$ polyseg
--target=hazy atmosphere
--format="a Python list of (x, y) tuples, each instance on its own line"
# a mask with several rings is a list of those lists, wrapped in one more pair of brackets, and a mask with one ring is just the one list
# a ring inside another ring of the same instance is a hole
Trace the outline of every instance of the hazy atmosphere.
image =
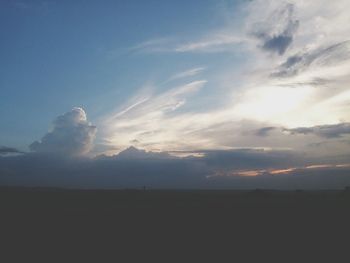
[(225, 189), (341, 189), (350, 185), (350, 0), (282, 1), (273, 0), (113, 1), (28, 1), (6, 0), (0, 2), (0, 31), (2, 35), (0, 43), (0, 186), (47, 186), (76, 188)]

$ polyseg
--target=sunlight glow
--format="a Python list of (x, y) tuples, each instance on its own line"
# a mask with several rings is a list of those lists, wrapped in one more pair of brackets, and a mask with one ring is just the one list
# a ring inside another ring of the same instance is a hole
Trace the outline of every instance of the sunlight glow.
[(296, 88), (288, 87), (273, 86), (271, 87), (263, 87), (251, 90), (246, 93), (243, 98), (243, 102), (238, 104), (235, 108), (235, 111), (242, 117), (262, 121), (270, 121), (279, 122), (283, 124), (289, 124), (285, 117), (286, 114), (292, 114), (293, 111), (300, 109), (304, 102), (312, 93), (312, 88), (308, 86)]

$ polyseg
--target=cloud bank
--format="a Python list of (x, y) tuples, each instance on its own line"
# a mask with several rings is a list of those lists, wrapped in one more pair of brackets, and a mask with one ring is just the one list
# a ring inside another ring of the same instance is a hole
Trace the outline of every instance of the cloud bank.
[[(32, 152), (13, 155), (7, 153), (20, 153), (16, 149), (8, 147), (1, 147), (0, 149), (5, 155), (0, 154), (0, 185), (13, 186), (26, 186), (117, 189), (146, 187), (155, 189), (159, 188), (186, 189), (251, 189), (258, 188), (281, 189), (300, 189), (343, 188), (350, 184), (350, 163), (346, 162), (350, 155), (346, 155), (342, 158), (315, 157), (304, 152), (293, 150), (245, 148), (220, 150), (206, 150), (167, 152), (163, 151), (149, 151), (131, 146), (120, 152), (111, 156), (99, 155), (93, 158), (84, 155), (91, 149), (96, 130), (87, 120), (85, 112), (80, 108), (73, 108), (72, 110), (60, 116), (55, 119), (52, 131), (45, 135), (42, 140), (31, 145)], [(330, 135), (347, 133), (346, 127), (335, 125), (327, 128), (326, 137)], [(266, 127), (250, 135), (268, 139), (268, 133), (278, 131), (273, 127)], [(176, 94), (181, 91), (175, 90)]]
[(22, 154), (23, 152), (15, 148), (3, 146), (0, 146), (0, 156), (3, 155), (19, 154)]
[(344, 135), (350, 134), (350, 123), (338, 123), (340, 124), (328, 125), (323, 125), (311, 127), (300, 127), (292, 129), (285, 129), (285, 130), (290, 132), (293, 134), (305, 134), (303, 135), (312, 134), (322, 137), (329, 138), (338, 138)]
[(341, 164), (335, 163), (327, 165), (319, 165), (311, 160), (306, 160), (302, 154), (288, 151), (272, 151), (247, 149), (208, 151), (201, 151), (202, 157), (189, 156), (182, 158), (172, 156), (165, 152), (149, 152), (135, 148), (129, 148), (116, 155), (110, 156), (99, 156), (95, 158), (71, 158), (63, 156), (34, 153), (10, 157), (0, 157), (0, 185), (15, 186), (47, 186), (56, 187), (116, 189), (135, 188), (140, 189), (144, 186), (151, 189), (163, 188), (178, 189), (253, 189), (257, 188), (280, 189), (320, 189), (324, 188), (341, 189), (350, 184), (350, 178), (348, 174), (350, 170), (350, 164)]

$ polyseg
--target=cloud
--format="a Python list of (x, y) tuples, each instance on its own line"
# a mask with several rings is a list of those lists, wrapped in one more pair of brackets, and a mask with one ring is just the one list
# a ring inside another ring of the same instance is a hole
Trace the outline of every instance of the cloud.
[(267, 169), (272, 167), (281, 169), (282, 168), (304, 163), (305, 161), (302, 154), (295, 151), (277, 150), (272, 150), (248, 148), (244, 149), (222, 150), (216, 150), (202, 151), (205, 155), (202, 159), (210, 166), (220, 170), (229, 170), (256, 169)]
[[(245, 14), (248, 9), (251, 15), (242, 19), (242, 25), (234, 29), (229, 25), (200, 36), (193, 40), (182, 40), (172, 37), (151, 39), (135, 46), (136, 50), (142, 50), (145, 52), (175, 52), (179, 53), (190, 52), (207, 52), (211, 53), (216, 52), (235, 52), (236, 48), (249, 50), (257, 38), (260, 41), (259, 46), (264, 50), (282, 55), (292, 43), (296, 32), (299, 26), (299, 21), (296, 17), (295, 12), (295, 5), (290, 3), (282, 3), (266, 4), (266, 1), (253, 1), (249, 4), (236, 6), (240, 11), (234, 10), (230, 11)], [(262, 9), (267, 10), (266, 13), (255, 9)]]
[(262, 49), (283, 55), (292, 42), (295, 34), (299, 26), (299, 21), (295, 18), (294, 11), (295, 6), (289, 3), (283, 5), (279, 7), (270, 14), (266, 21), (260, 23), (255, 26), (253, 34), (255, 36), (262, 42), (261, 45)]
[[(286, 169), (284, 174), (282, 170), (275, 174), (271, 174), (268, 172), (259, 173), (263, 171), (242, 171), (241, 174), (246, 174), (246, 176), (238, 176), (238, 174), (234, 172), (230, 173), (217, 173), (212, 177), (209, 178), (210, 186), (218, 188), (225, 188), (225, 186), (235, 186), (235, 189), (254, 189), (258, 188), (267, 189), (296, 190), (296, 189), (313, 190), (336, 189), (343, 189), (350, 184), (349, 167), (333, 167), (329, 168), (325, 167), (324, 168), (314, 169), (300, 168), (302, 169)], [(252, 175), (257, 174), (259, 175)]]
[(63, 154), (63, 155), (76, 156), (83, 155), (89, 152), (93, 145), (93, 143), (97, 129), (87, 121), (86, 112), (81, 108), (75, 107), (70, 111), (56, 118), (53, 123), (53, 128), (51, 131), (44, 135), (41, 141), (35, 141), (29, 146), (31, 151), (35, 152)]
[(156, 159), (175, 158), (165, 152), (155, 152), (138, 149), (135, 147), (131, 146), (126, 149), (122, 151), (117, 155), (116, 154), (115, 158), (123, 160), (135, 160), (140, 159), (138, 160), (147, 159)]
[[(255, 135), (263, 137), (268, 136), (270, 132), (274, 130), (278, 130), (283, 132), (287, 132), (293, 135), (297, 134), (310, 135), (314, 135), (325, 138), (338, 138), (343, 136), (344, 135), (350, 134), (350, 123), (340, 123), (338, 124), (324, 125), (320, 125), (309, 127), (286, 128), (280, 127), (272, 127), (274, 126), (259, 128), (261, 129), (256, 130)], [(311, 145), (318, 145), (321, 143), (315, 143)]]
[(232, 47), (234, 47), (245, 43), (249, 39), (242, 35), (233, 35), (230, 33), (218, 31), (204, 36), (200, 37), (196, 40), (188, 40), (182, 42), (173, 37), (151, 39), (134, 46), (128, 51), (139, 53), (139, 52), (148, 53), (152, 53), (173, 52), (177, 53), (198, 52), (207, 52), (211, 53), (214, 52), (233, 51)]
[(257, 130), (256, 130), (255, 134), (256, 136), (260, 136), (262, 137), (267, 136), (269, 132), (276, 129), (276, 127), (269, 126), (271, 127), (264, 127)]
[(290, 129), (284, 129), (284, 130), (289, 132), (292, 134), (305, 134), (303, 135), (311, 134), (327, 138), (336, 138), (340, 137), (344, 135), (350, 134), (350, 123), (338, 123), (340, 124), (328, 125), (322, 125), (310, 127), (301, 127)]
[(135, 45), (128, 49), (129, 52), (133, 52), (137, 53), (142, 52), (149, 53), (167, 52), (171, 51), (171, 49), (168, 45), (172, 46), (172, 41), (173, 43), (174, 39), (169, 37), (164, 37), (160, 38), (157, 38), (144, 41), (136, 45)]
[(181, 53), (186, 52), (220, 52), (233, 50), (233, 47), (243, 44), (246, 40), (246, 38), (240, 36), (230, 35), (226, 33), (213, 33), (213, 34), (202, 38), (202, 39), (195, 41), (176, 45), (172, 51)]
[(320, 47), (316, 49), (302, 54), (298, 54), (288, 57), (286, 61), (279, 66), (271, 76), (276, 77), (289, 77), (294, 76), (310, 68), (310, 66), (317, 67), (328, 67), (333, 66), (346, 61), (350, 59), (350, 41), (344, 41), (325, 47)]
[(19, 149), (11, 148), (13, 147), (0, 146), (0, 156), (5, 155), (20, 154), (24, 153), (23, 152), (18, 150)]
[(107, 116), (101, 125), (104, 132), (105, 141), (111, 145), (117, 145), (120, 147), (127, 147), (129, 142), (136, 140), (139, 142), (138, 145), (149, 150), (173, 150), (173, 144), (179, 145), (181, 142), (181, 133), (185, 130), (184, 126), (188, 127), (191, 121), (186, 114), (180, 111), (187, 105), (191, 96), (199, 91), (206, 84), (206, 80), (199, 80), (171, 88), (159, 94), (152, 95), (152, 94), (147, 95), (147, 99), (135, 103), (133, 100), (122, 109)]
[(184, 158), (172, 157), (164, 153), (153, 153), (134, 148), (130, 148), (117, 155), (109, 157), (83, 158), (72, 159), (67, 156), (57, 155), (47, 155), (32, 153), (10, 157), (0, 157), (0, 185), (65, 187), (76, 188), (140, 188), (144, 186), (148, 188), (209, 189), (222, 188), (243, 189), (266, 188), (272, 189), (319, 188), (342, 188), (350, 183), (349, 170), (349, 164), (336, 162), (328, 163), (307, 159), (299, 152), (248, 149), (226, 150), (198, 151), (204, 153), (204, 157), (195, 157), (191, 156)]
[[(232, 59), (226, 59), (221, 56), (201, 54), (206, 59), (215, 59), (205, 74), (207, 82), (202, 91), (190, 98), (190, 92), (174, 96), (171, 91), (167, 92), (163, 86), (155, 88), (160, 94), (147, 94), (129, 102), (114, 115), (106, 116), (108, 120), (103, 130), (108, 131), (103, 138), (109, 145), (120, 149), (126, 147), (129, 142), (148, 150), (156, 151), (160, 150), (173, 151), (204, 149), (227, 149), (241, 147), (259, 147), (283, 149), (311, 150), (304, 145), (311, 143), (319, 143), (320, 136), (290, 136), (280, 131), (284, 128), (310, 127), (332, 123), (349, 122), (349, 105), (350, 93), (348, 87), (350, 79), (349, 55), (350, 19), (348, 14), (350, 2), (346, 0), (340, 0), (335, 3), (324, 0), (314, 1), (292, 0), (285, 1), (265, 0), (245, 1), (224, 11), (232, 15), (221, 21), (222, 26), (202, 32), (194, 32), (189, 36), (179, 35), (147, 41), (136, 47), (137, 51), (172, 52), (176, 53), (195, 52), (234, 52)], [(333, 154), (347, 152), (332, 140)], [(176, 78), (196, 73), (190, 70), (172, 75)], [(244, 121), (253, 125), (242, 125)]]
[(202, 72), (202, 71), (206, 69), (203, 67), (196, 67), (176, 74), (169, 78), (169, 81), (171, 81), (184, 78), (195, 76)]
[(284, 53), (287, 48), (292, 42), (292, 36), (288, 35), (279, 35), (277, 36), (273, 36), (272, 38), (265, 40), (265, 41), (262, 47), (267, 50), (276, 52), (280, 55), (284, 54)]

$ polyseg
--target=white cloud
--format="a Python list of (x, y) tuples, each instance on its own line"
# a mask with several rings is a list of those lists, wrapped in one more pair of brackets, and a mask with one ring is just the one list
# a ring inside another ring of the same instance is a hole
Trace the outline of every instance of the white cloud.
[(195, 76), (202, 72), (202, 71), (206, 69), (203, 67), (197, 67), (175, 74), (171, 77), (170, 76), (169, 81), (171, 81), (184, 78)]
[(234, 44), (235, 45), (243, 44), (246, 40), (243, 36), (228, 35), (227, 33), (214, 33), (211, 35), (207, 36), (202, 39), (192, 42), (185, 43), (176, 45), (173, 49), (173, 51), (178, 52), (210, 52), (233, 51)]
[(71, 156), (77, 156), (87, 154), (93, 146), (93, 143), (97, 129), (87, 121), (86, 112), (81, 108), (75, 107), (70, 111), (56, 118), (53, 123), (53, 128), (51, 131), (44, 135), (41, 141), (35, 141), (30, 146), (30, 150), (36, 152), (61, 154)]
[[(229, 23), (225, 26), (214, 31), (192, 34), (198, 37), (181, 41), (174, 37), (148, 41), (137, 47), (139, 50), (177, 52), (230, 52), (243, 53), (244, 61), (234, 61), (215, 75), (208, 70), (206, 89), (219, 90), (222, 94), (214, 110), (206, 105), (198, 103), (200, 96), (191, 97), (188, 87), (181, 87), (158, 94), (147, 94), (147, 96), (138, 96), (139, 100), (133, 100), (115, 115), (119, 118), (110, 118), (106, 125), (109, 130), (107, 140), (112, 145), (125, 146), (130, 141), (137, 140), (141, 147), (148, 149), (177, 150), (203, 148), (215, 149), (250, 146), (306, 149), (307, 140), (304, 140), (277, 135), (273, 138), (255, 138), (250, 134), (245, 134), (249, 127), (259, 129), (258, 125), (291, 128), (335, 124), (342, 122), (350, 122), (349, 110), (350, 50), (348, 42), (350, 38), (350, 2), (346, 0), (331, 2), (325, 0), (313, 1), (292, 0), (288, 1), (266, 0), (248, 1), (239, 13), (242, 17), (239, 28), (236, 23)], [(170, 80), (195, 76), (200, 70), (193, 69), (173, 75)], [(212, 75), (224, 81), (212, 82)], [(317, 138), (312, 138), (310, 143), (318, 143)], [(188, 105), (195, 105), (188, 110)]]
[(112, 114), (105, 119), (101, 125), (106, 134), (105, 138), (108, 144), (121, 146), (126, 148), (131, 141), (137, 140), (140, 146), (144, 147), (149, 150), (164, 150), (173, 149), (174, 145), (182, 145), (187, 143), (185, 139), (181, 139), (182, 134), (189, 126), (191, 121), (191, 117), (180, 111), (190, 97), (197, 92), (206, 84), (206, 80), (198, 80), (187, 84), (170, 89), (158, 95), (148, 95), (149, 99), (135, 104), (132, 99), (129, 105), (116, 114)]
[(134, 46), (130, 48), (129, 49), (130, 52), (152, 52), (150, 53), (157, 52), (167, 52), (172, 50), (170, 48), (169, 50), (169, 45), (172, 45), (173, 38), (165, 37), (161, 37), (163, 38), (158, 38), (147, 40)]

